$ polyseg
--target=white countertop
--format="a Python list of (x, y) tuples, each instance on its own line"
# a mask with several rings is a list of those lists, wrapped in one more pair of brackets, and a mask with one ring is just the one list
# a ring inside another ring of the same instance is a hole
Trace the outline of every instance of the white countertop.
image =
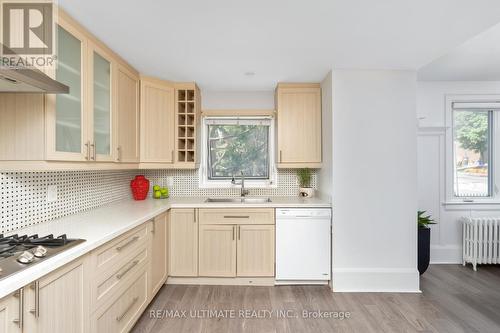
[(149, 199), (142, 201), (125, 200), (117, 202), (84, 212), (10, 232), (6, 235), (17, 233), (21, 235), (28, 234), (37, 234), (41, 235), (50, 234), (58, 235), (65, 234), (70, 238), (80, 238), (86, 241), (4, 279), (0, 280), (0, 298), (5, 296), (89, 252), (139, 225), (172, 208), (205, 208), (256, 207), (263, 208), (267, 207), (278, 208), (312, 208), (331, 207), (330, 203), (318, 198), (305, 199), (298, 197), (271, 197), (271, 202), (255, 204), (243, 203), (205, 203), (206, 197), (174, 197), (169, 199), (159, 200)]

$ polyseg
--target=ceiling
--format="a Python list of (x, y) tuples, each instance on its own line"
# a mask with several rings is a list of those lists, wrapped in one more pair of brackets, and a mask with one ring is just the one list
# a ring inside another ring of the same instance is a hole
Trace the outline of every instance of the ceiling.
[[(166, 0), (162, 1), (146, 0), (59, 0), (59, 5), (143, 74), (176, 81), (197, 81), (202, 89), (223, 91), (230, 90), (272, 90), (278, 81), (321, 81), (331, 68), (388, 69), (417, 69), (437, 58), (500, 21), (500, 1), (496, 0), (308, 0), (254, 0), (250, 1), (232, 0)], [(255, 75), (244, 75), (250, 71)]]
[(500, 81), (500, 23), (467, 41), (442, 57), (421, 68), (418, 72), (418, 79), (422, 81)]

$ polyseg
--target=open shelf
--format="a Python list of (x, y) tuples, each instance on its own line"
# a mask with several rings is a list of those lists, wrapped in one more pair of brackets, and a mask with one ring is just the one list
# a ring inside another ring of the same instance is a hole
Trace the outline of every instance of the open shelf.
[(177, 137), (177, 144), (176, 151), (177, 162), (182, 163), (194, 163), (196, 160), (196, 129), (198, 113), (197, 96), (198, 91), (196, 89), (194, 85), (192, 89), (184, 89), (187, 87), (183, 85), (183, 89), (176, 89), (176, 113), (177, 127), (176, 131)]

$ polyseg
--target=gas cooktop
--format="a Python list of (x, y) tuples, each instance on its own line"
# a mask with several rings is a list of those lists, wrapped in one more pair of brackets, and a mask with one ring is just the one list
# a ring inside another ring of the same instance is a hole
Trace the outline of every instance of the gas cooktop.
[(85, 241), (82, 239), (68, 239), (65, 234), (55, 237), (51, 234), (43, 237), (40, 237), (36, 234), (30, 236), (26, 235), (19, 236), (19, 235), (4, 236), (0, 233), (0, 280), (5, 278), (24, 269), (40, 262)]

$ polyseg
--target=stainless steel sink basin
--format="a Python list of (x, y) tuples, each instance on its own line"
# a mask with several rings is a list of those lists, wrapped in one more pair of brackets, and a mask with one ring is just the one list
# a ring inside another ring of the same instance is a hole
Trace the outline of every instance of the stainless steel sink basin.
[(207, 203), (250, 203), (248, 204), (270, 203), (272, 199), (268, 198), (208, 198), (204, 201)]

